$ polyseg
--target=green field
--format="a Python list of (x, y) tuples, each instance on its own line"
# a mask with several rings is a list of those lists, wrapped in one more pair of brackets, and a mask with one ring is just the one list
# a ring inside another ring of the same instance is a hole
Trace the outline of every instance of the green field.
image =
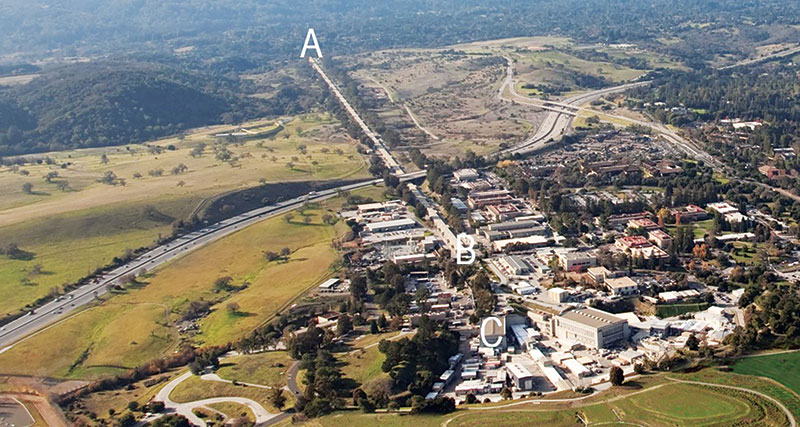
[(270, 390), (256, 387), (240, 385), (235, 385), (223, 382), (202, 380), (199, 376), (191, 376), (176, 387), (169, 397), (176, 402), (190, 402), (203, 399), (217, 397), (236, 396), (251, 399), (261, 404), (266, 408), (270, 408), (269, 401), (269, 396)]
[[(211, 127), (191, 133), (182, 141), (172, 138), (146, 144), (78, 150), (44, 154), (67, 166), (41, 164), (21, 166), (17, 172), (7, 167), (0, 167), (0, 240), (4, 247), (12, 242), (35, 256), (29, 260), (13, 260), (0, 254), (0, 315), (11, 313), (108, 263), (126, 250), (149, 245), (160, 235), (169, 235), (173, 220), (187, 218), (204, 199), (232, 190), (257, 186), (260, 180), (274, 182), (368, 178), (365, 160), (357, 153), (356, 146), (328, 115), (307, 115), (295, 119), (271, 139), (252, 139), (226, 146), (237, 160), (230, 164), (216, 159), (212, 149), (215, 133), (229, 131), (230, 127)], [(126, 181), (125, 185), (109, 185), (96, 182), (108, 170)], [(249, 123), (255, 133), (272, 127), (272, 121)], [(203, 142), (207, 146), (201, 156), (191, 156), (191, 150)], [(23, 194), (21, 187), (27, 181), (34, 185), (33, 194)], [(189, 170), (174, 176), (171, 169), (183, 163)], [(42, 178), (49, 172), (57, 172), (59, 177), (48, 183)], [(175, 147), (158, 153), (151, 152), (148, 146)], [(68, 181), (69, 189), (65, 192), (57, 188), (57, 182)], [(163, 176), (150, 176), (149, 171), (164, 170)], [(300, 154), (301, 144), (306, 146), (307, 155)], [(101, 160), (104, 154), (109, 161), (104, 164)]]
[(714, 368), (706, 368), (699, 371), (687, 374), (670, 374), (670, 376), (684, 380), (698, 381), (719, 384), (745, 388), (763, 393), (783, 403), (796, 417), (800, 417), (800, 395), (774, 380), (750, 375), (744, 375), (733, 372), (723, 372)]
[(790, 353), (767, 355), (751, 357), (747, 357), (739, 360), (733, 367), (735, 372), (739, 374), (761, 376), (773, 379), (800, 395), (800, 352), (790, 352)]
[(293, 361), (286, 351), (274, 351), (226, 358), (216, 373), (222, 378), (229, 380), (257, 384), (283, 387), (286, 383), (286, 371)]
[(706, 310), (710, 305), (707, 303), (688, 303), (686, 304), (668, 304), (670, 305), (662, 304), (656, 305), (656, 316), (663, 318), (678, 316), (683, 314), (688, 313)]
[(489, 425), (520, 426), (536, 425), (563, 426), (606, 424), (626, 424), (658, 426), (737, 425), (759, 425), (780, 426), (786, 424), (786, 419), (776, 406), (752, 394), (711, 387), (676, 383), (663, 383), (642, 389), (633, 388), (615, 389), (588, 399), (571, 402), (524, 404), (511, 407), (496, 406), (492, 409), (474, 410), (459, 409), (456, 413), (442, 416), (415, 416), (395, 414), (368, 415), (352, 412), (342, 412), (310, 421), (311, 426), (331, 426), (346, 425), (355, 427), (373, 425), (398, 426), (405, 425), (428, 426), (485, 426)]
[[(256, 224), (188, 254), (159, 269), (141, 287), (113, 297), (64, 321), (56, 328), (47, 329), (18, 344), (10, 350), (0, 354), (0, 370), (5, 373), (25, 374), (77, 378), (94, 378), (105, 374), (118, 372), (164, 354), (177, 345), (180, 339), (172, 326), (183, 314), (191, 301), (203, 300), (215, 302), (210, 315), (199, 321), (199, 334), (187, 338), (197, 344), (223, 344), (238, 339), (269, 319), (279, 310), (308, 289), (317, 285), (332, 274), (331, 266), (339, 256), (331, 246), (331, 240), (344, 232), (346, 225), (340, 221), (334, 225), (323, 224), (321, 216), (326, 213), (335, 212), (342, 203), (342, 199), (332, 199), (304, 212), (312, 221), (306, 225), (298, 212), (290, 224), (282, 217), (276, 217)], [(220, 292), (214, 288), (215, 278), (230, 275), (237, 286), (247, 282), (247, 288), (236, 293)], [(288, 261), (267, 261), (263, 255), (264, 251), (280, 251), (284, 246), (292, 251)], [(381, 187), (371, 187), (353, 193), (376, 197), (383, 191)], [(225, 308), (234, 301), (240, 306), (234, 314)]]
[(252, 422), (255, 422), (255, 417), (252, 411), (247, 406), (231, 402), (224, 402), (222, 403), (217, 403), (206, 405), (210, 408), (223, 414), (227, 417), (232, 419), (233, 418), (245, 417)]

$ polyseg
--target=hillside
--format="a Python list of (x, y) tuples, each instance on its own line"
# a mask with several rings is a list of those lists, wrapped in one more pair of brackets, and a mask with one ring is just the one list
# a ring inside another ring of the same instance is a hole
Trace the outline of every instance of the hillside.
[(403, 46), (442, 46), (461, 42), (521, 36), (552, 34), (572, 37), (580, 41), (649, 44), (682, 56), (704, 60), (714, 55), (728, 54), (738, 57), (754, 53), (753, 44), (791, 42), (797, 41), (798, 3), (780, 0), (743, 1), (731, 0), (704, 1), (682, 0), (515, 0), (503, 2), (488, 0), (403, 0), (395, 2), (368, 2), (352, 0), (319, 0), (299, 6), (294, 0), (222, 0), (211, 2), (200, 0), (168, 1), (78, 0), (49, 2), (24, 0), (6, 0), (0, 3), (0, 53), (44, 51), (47, 56), (100, 56), (122, 52), (171, 53), (174, 48), (193, 47), (192, 54), (209, 59), (235, 54), (257, 63), (256, 58), (286, 59), (297, 56), (308, 27), (314, 27), (328, 53), (337, 54), (360, 52)]
[(178, 71), (163, 66), (127, 63), (98, 65), (92, 64), (64, 66), (47, 72), (27, 85), (19, 86), (0, 91), (0, 155), (6, 155), (86, 147), (116, 145), (153, 139), (178, 132), (183, 129), (218, 123), (235, 123), (253, 117), (282, 113), (283, 108), (277, 100), (263, 101), (243, 96), (233, 82), (226, 79)]

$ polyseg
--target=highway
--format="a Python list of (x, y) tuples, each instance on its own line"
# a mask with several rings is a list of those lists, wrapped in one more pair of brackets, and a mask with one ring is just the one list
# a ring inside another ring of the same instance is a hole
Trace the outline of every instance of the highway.
[[(183, 235), (170, 242), (152, 249), (123, 265), (60, 297), (5, 325), (0, 328), (0, 353), (6, 351), (14, 344), (68, 317), (84, 306), (91, 303), (107, 292), (107, 286), (119, 283), (120, 279), (131, 274), (152, 271), (168, 262), (253, 224), (285, 213), (298, 208), (307, 201), (322, 201), (335, 197), (340, 190), (349, 191), (381, 183), (380, 178), (317, 192), (312, 192), (296, 198), (256, 209), (216, 223), (194, 232)], [(400, 175), (401, 181), (408, 181), (426, 176), (426, 170)]]
[[(583, 108), (584, 104), (591, 102), (605, 95), (624, 91), (634, 87), (646, 85), (651, 82), (647, 81), (630, 83), (588, 92), (573, 96), (563, 101), (548, 101), (522, 96), (517, 91), (513, 79), (513, 60), (509, 57), (505, 57), (508, 65), (505, 79), (498, 91), (497, 98), (503, 100), (536, 107), (548, 110), (548, 114), (537, 129), (535, 133), (521, 143), (507, 149), (500, 151), (500, 154), (527, 154), (543, 148), (549, 141), (553, 140), (566, 132), (573, 120)], [(510, 94), (510, 98), (503, 97), (506, 87)]]
[[(574, 117), (582, 111), (596, 112), (601, 118), (606, 117), (615, 119), (648, 128), (681, 151), (693, 158), (704, 161), (710, 165), (720, 167), (719, 162), (695, 144), (687, 140), (663, 124), (616, 115), (586, 107), (584, 105), (605, 95), (624, 91), (631, 88), (649, 84), (649, 81), (635, 82), (584, 93), (569, 98), (563, 101), (548, 101), (522, 96), (516, 90), (513, 80), (513, 62), (511, 58), (506, 57), (508, 64), (507, 75), (497, 95), (501, 99), (522, 104), (529, 105), (550, 111), (542, 124), (532, 136), (523, 142), (499, 152), (499, 154), (527, 154), (542, 149), (548, 141), (555, 139), (566, 132), (571, 124)], [(503, 97), (506, 87), (511, 95), (510, 99)]]
[(721, 70), (724, 70), (739, 67), (746, 66), (759, 63), (768, 61), (773, 59), (780, 58), (800, 53), (800, 45), (792, 48), (785, 50), (773, 53), (762, 57), (745, 60), (726, 66), (718, 68)]

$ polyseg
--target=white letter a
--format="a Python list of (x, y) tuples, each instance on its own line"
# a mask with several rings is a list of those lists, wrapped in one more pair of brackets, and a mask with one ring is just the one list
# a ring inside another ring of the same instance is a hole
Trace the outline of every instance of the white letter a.
[[(322, 54), (315, 32), (313, 28), (309, 28), (302, 51), (300, 57), (305, 58), (306, 53), (309, 48), (311, 48), (315, 50), (318, 58), (322, 58)], [(313, 40), (313, 44), (309, 43)]]

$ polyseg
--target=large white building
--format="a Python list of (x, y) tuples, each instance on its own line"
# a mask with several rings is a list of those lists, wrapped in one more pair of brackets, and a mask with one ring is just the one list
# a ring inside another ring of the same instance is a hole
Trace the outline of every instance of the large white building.
[(534, 383), (534, 376), (529, 370), (519, 363), (509, 363), (505, 366), (510, 378), (518, 390), (532, 390)]
[(386, 221), (374, 222), (366, 224), (366, 229), (370, 232), (374, 233), (381, 232), (386, 232), (403, 230), (417, 227), (417, 223), (413, 219), (409, 218), (403, 218), (399, 219)]
[(627, 321), (604, 311), (591, 308), (580, 308), (567, 311), (554, 318), (554, 335), (559, 339), (577, 342), (589, 348), (605, 348), (628, 339), (630, 334)]
[(559, 265), (566, 271), (583, 271), (589, 268), (597, 266), (597, 259), (595, 254), (588, 252), (566, 252), (558, 255)]
[(618, 296), (624, 296), (633, 294), (638, 291), (638, 283), (629, 277), (621, 277), (617, 278), (609, 278), (605, 280), (605, 284), (609, 289), (612, 294)]

